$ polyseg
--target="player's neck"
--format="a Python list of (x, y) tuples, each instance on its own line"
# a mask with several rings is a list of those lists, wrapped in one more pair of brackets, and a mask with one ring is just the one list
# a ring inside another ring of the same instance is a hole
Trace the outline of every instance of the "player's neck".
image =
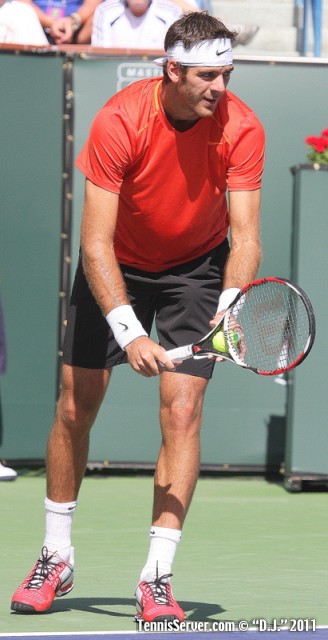
[(178, 119), (174, 117), (165, 109), (164, 108), (164, 112), (166, 117), (169, 122), (173, 127), (175, 129), (180, 132), (183, 132), (188, 130), (194, 126), (199, 119), (198, 117), (196, 120), (190, 121), (188, 120)]
[(162, 108), (165, 115), (170, 124), (179, 132), (183, 132), (188, 130), (194, 126), (198, 122), (200, 118), (193, 115), (195, 114), (186, 113), (185, 109), (180, 107), (176, 94), (171, 89), (171, 85), (165, 85), (162, 87), (161, 100)]

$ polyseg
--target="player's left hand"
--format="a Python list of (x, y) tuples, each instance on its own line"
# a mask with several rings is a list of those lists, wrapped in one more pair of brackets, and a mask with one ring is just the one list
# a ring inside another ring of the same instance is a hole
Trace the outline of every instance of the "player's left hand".
[(215, 327), (219, 324), (222, 319), (224, 315), (225, 311), (221, 311), (217, 313), (216, 313), (210, 321), (209, 323), (210, 327), (214, 328)]

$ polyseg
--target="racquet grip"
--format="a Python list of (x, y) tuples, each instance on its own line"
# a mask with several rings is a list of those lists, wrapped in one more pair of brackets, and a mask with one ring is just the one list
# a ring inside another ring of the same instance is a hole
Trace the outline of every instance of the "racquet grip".
[(184, 361), (185, 360), (193, 357), (192, 345), (186, 345), (188, 346), (177, 347), (179, 348), (172, 349), (166, 352), (168, 357), (170, 358), (172, 362)]

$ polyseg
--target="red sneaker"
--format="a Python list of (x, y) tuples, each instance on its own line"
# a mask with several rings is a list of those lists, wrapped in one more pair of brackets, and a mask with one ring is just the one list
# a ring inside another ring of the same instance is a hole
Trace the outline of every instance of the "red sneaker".
[(70, 592), (73, 588), (73, 558), (74, 550), (72, 546), (71, 551), (70, 563), (63, 561), (56, 552), (50, 554), (45, 546), (43, 548), (40, 557), (30, 573), (14, 594), (11, 601), (11, 609), (17, 612), (24, 613), (46, 612), (51, 607), (56, 596), (63, 596)]
[(143, 581), (138, 584), (136, 590), (136, 600), (137, 612), (135, 617), (137, 622), (139, 620), (146, 622), (173, 621), (177, 620), (181, 622), (185, 619), (185, 613), (174, 599), (170, 583), (168, 580), (172, 574), (168, 574), (160, 577), (157, 576), (153, 581)]

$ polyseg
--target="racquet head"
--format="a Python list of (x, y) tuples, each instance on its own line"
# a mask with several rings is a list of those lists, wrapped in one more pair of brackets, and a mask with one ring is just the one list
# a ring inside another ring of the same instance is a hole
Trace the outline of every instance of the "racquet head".
[[(275, 375), (289, 371), (300, 364), (310, 352), (315, 338), (315, 318), (312, 306), (308, 297), (300, 287), (285, 279), (272, 277), (255, 281), (241, 290), (236, 299), (225, 314), (223, 321), (223, 328), (230, 356), (236, 363), (262, 375)], [(236, 331), (240, 339), (236, 342), (235, 335)]]

